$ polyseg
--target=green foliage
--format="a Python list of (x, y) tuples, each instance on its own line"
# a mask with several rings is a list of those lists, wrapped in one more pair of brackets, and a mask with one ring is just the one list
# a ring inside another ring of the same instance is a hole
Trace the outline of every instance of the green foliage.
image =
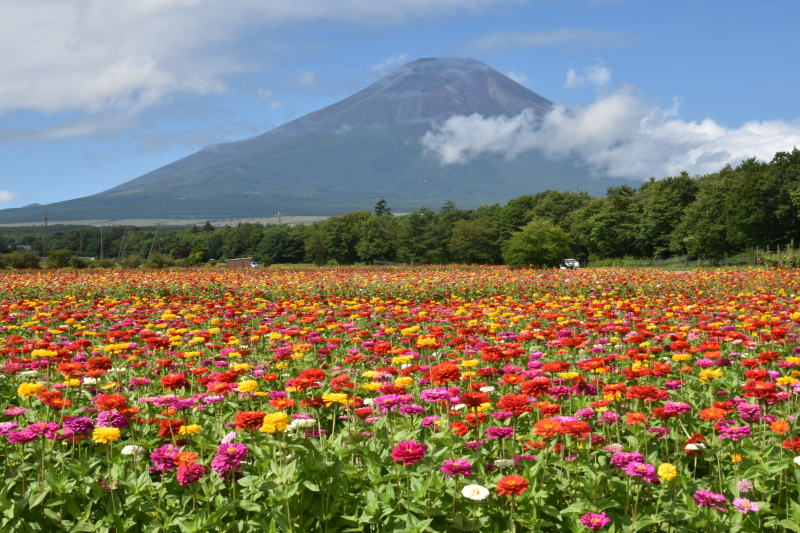
[(40, 258), (38, 254), (32, 251), (15, 251), (5, 256), (5, 261), (9, 267), (17, 269), (23, 269), (40, 268)]
[(504, 247), (502, 254), (503, 258), (508, 265), (515, 267), (522, 267), (531, 265), (540, 267), (555, 266), (563, 259), (570, 254), (572, 241), (571, 237), (552, 222), (541, 218), (536, 218), (530, 222), (518, 232), (514, 233)]
[(69, 266), (71, 254), (68, 250), (52, 250), (48, 255), (45, 264), (45, 268), (64, 268)]

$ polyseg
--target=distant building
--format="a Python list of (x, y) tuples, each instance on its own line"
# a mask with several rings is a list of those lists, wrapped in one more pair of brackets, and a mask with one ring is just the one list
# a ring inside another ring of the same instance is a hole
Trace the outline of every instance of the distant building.
[(227, 267), (231, 269), (247, 269), (251, 268), (251, 263), (253, 262), (251, 257), (244, 258), (236, 258), (227, 260)]

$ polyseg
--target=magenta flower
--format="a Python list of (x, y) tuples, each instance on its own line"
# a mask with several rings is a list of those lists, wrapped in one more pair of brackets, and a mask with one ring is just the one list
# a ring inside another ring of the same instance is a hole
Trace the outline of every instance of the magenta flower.
[(222, 478), (230, 472), (239, 469), (243, 460), (247, 458), (248, 448), (244, 444), (236, 443), (229, 443), (227, 444), (221, 444), (218, 448), (217, 454), (212, 461), (211, 466)]
[(472, 465), (468, 460), (460, 459), (455, 459), (445, 460), (439, 470), (447, 476), (452, 477), (459, 475), (466, 477), (470, 476), (472, 472)]
[(34, 440), (38, 437), (37, 433), (30, 429), (19, 429), (11, 432), (7, 434), (7, 441), (11, 444), (23, 444)]
[(174, 460), (179, 452), (179, 448), (173, 444), (166, 444), (152, 451), (150, 457), (153, 464), (150, 468), (150, 473), (161, 473), (174, 470), (176, 466)]
[(612, 455), (610, 463), (613, 468), (618, 469), (623, 467), (630, 463), (635, 462), (640, 463), (644, 462), (644, 457), (642, 454), (633, 452), (619, 452)]
[(392, 450), (391, 454), (395, 462), (402, 462), (403, 465), (407, 466), (418, 462), (423, 459), (427, 451), (427, 445), (414, 440), (410, 440), (408, 441), (402, 441)]
[(606, 515), (604, 511), (600, 513), (587, 513), (581, 516), (579, 520), (586, 528), (592, 531), (596, 531), (602, 529), (612, 522)]
[(109, 411), (103, 411), (98, 414), (97, 421), (97, 425), (103, 427), (113, 427), (121, 429), (125, 429), (129, 427), (129, 421), (127, 417), (115, 410), (111, 410)]
[(716, 493), (703, 489), (698, 489), (693, 495), (696, 505), (701, 506), (708, 506), (724, 512), (727, 510), (721, 505), (725, 505), (728, 501), (724, 495)]
[(749, 512), (758, 512), (760, 508), (757, 504), (745, 498), (735, 498), (733, 501), (733, 506), (738, 510), (745, 514)]
[(193, 463), (188, 465), (183, 465), (178, 468), (176, 476), (178, 483), (183, 486), (188, 486), (200, 479), (205, 475), (206, 469), (203, 465)]
[(510, 426), (506, 426), (502, 427), (488, 427), (485, 433), (486, 437), (492, 439), (499, 439), (506, 440), (513, 436), (513, 428)]
[(720, 430), (719, 439), (724, 439), (729, 438), (733, 441), (737, 441), (742, 438), (751, 436), (750, 426), (729, 426), (724, 428)]
[(647, 463), (637, 462), (631, 462), (623, 467), (623, 471), (630, 476), (639, 477), (644, 481), (648, 483), (659, 483), (658, 477), (655, 469), (653, 465)]
[(65, 417), (62, 422), (64, 427), (67, 428), (77, 435), (83, 435), (90, 434), (93, 430), (95, 426), (94, 422), (90, 417), (73, 416), (71, 417)]

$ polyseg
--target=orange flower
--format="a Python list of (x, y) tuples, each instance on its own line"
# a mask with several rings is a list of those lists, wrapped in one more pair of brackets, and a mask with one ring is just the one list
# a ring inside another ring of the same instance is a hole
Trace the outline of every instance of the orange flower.
[(642, 424), (646, 425), (648, 416), (644, 413), (638, 412), (632, 412), (625, 415), (625, 421), (627, 425), (632, 426), (638, 424)]
[(533, 429), (534, 433), (544, 438), (551, 438), (563, 432), (563, 428), (561, 423), (555, 420), (549, 419), (542, 419), (534, 424)]
[(714, 407), (710, 408), (704, 409), (699, 412), (699, 417), (703, 420), (710, 421), (714, 420), (715, 421), (723, 420), (727, 414), (727, 410), (719, 408)]
[(508, 475), (499, 480), (496, 489), (499, 496), (519, 496), (528, 488), (529, 484), (522, 476), (516, 475)]
[(190, 452), (180, 452), (175, 456), (174, 461), (177, 466), (187, 466), (195, 463), (198, 458), (197, 454)]
[(777, 434), (782, 435), (787, 432), (790, 428), (790, 424), (784, 420), (774, 420), (770, 425), (770, 429)]

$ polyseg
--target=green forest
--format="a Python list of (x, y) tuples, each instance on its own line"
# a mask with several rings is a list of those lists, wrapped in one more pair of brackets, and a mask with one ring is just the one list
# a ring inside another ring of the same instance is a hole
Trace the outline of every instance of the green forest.
[(576, 257), (584, 263), (623, 258), (661, 259), (675, 257), (716, 261), (757, 248), (782, 246), (800, 241), (800, 149), (780, 153), (767, 163), (751, 159), (703, 176), (680, 175), (648, 180), (637, 187), (617, 186), (608, 189), (605, 197), (593, 197), (584, 192), (547, 191), (515, 198), (504, 205), (495, 204), (462, 210), (450, 202), (436, 209), (425, 208), (403, 215), (392, 214), (390, 205), (381, 199), (371, 210), (348, 212), (311, 225), (266, 225), (249, 223), (219, 227), (210, 225), (174, 228), (60, 226), (0, 228), (0, 266), (23, 268), (28, 267), (138, 266), (199, 265), (234, 257), (251, 257), (263, 265), (286, 263), (343, 264), (402, 263), (407, 264), (464, 263), (554, 266), (565, 257)]

